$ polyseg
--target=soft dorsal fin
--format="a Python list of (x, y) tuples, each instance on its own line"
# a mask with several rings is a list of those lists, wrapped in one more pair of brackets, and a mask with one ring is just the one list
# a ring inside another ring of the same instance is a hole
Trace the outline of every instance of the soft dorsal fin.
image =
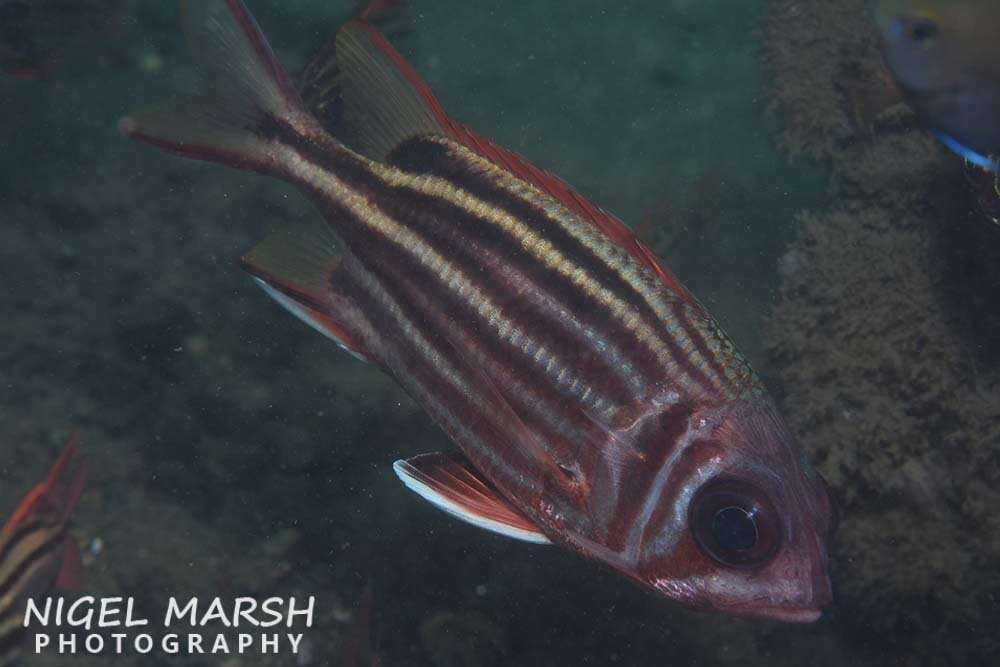
[(341, 123), (345, 141), (353, 148), (373, 159), (381, 161), (400, 143), (415, 136), (434, 134), (448, 137), (544, 192), (593, 225), (636, 260), (655, 273), (671, 291), (692, 304), (695, 300), (679, 280), (619, 218), (590, 202), (560, 178), (536, 166), (512, 151), (497, 145), (448, 117), (428, 86), (415, 71), (374, 27), (361, 20), (347, 22), (336, 37), (336, 60), (343, 105)]
[(400, 480), (411, 490), (440, 509), (462, 520), (478, 527), (516, 539), (539, 544), (547, 544), (551, 541), (528, 519), (500, 495), (496, 489), (476, 472), (465, 458), (458, 454), (432, 453), (394, 462), (393, 468)]
[(335, 130), (353, 149), (375, 160), (383, 161), (392, 149), (413, 136), (432, 135), (450, 136), (443, 111), (425, 84), (373, 26), (361, 20), (351, 20), (339, 31), (336, 38), (336, 57), (342, 105), (341, 127)]
[(276, 233), (254, 248), (242, 258), (241, 263), (267, 293), (296, 317), (333, 340), (358, 359), (371, 362), (372, 358), (357, 334), (351, 332), (347, 298), (337, 292), (335, 274), (340, 262), (331, 232), (317, 226), (314, 233), (304, 233), (300, 230)]

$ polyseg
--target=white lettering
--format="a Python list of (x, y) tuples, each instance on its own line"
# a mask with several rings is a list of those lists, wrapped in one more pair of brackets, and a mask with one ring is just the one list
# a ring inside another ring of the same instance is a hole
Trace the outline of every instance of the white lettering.
[(67, 652), (71, 654), (76, 653), (76, 636), (71, 634), (59, 634), (59, 654), (67, 653)]
[(92, 654), (97, 654), (102, 652), (104, 648), (104, 638), (99, 634), (88, 634), (84, 641), (86, 651)]
[(257, 609), (257, 601), (249, 597), (240, 597), (235, 599), (234, 604), (233, 627), (239, 627), (241, 618), (250, 624), (256, 626), (260, 625), (260, 621), (253, 617), (252, 613)]
[(127, 600), (125, 627), (131, 627), (144, 626), (149, 624), (149, 620), (146, 618), (134, 618), (134, 599), (130, 596)]
[(112, 620), (112, 618), (117, 616), (122, 612), (118, 605), (122, 602), (122, 597), (114, 597), (110, 598), (102, 598), (100, 601), (100, 610), (98, 618), (98, 627), (120, 627), (121, 621), (117, 619)]
[[(66, 623), (71, 626), (83, 627), (89, 631), (92, 627), (94, 611), (95, 598), (92, 596), (83, 596), (71, 604), (66, 614)], [(86, 607), (86, 611), (81, 616), (77, 614), (81, 607)]]
[(48, 597), (45, 602), (44, 613), (40, 612), (33, 598), (29, 598), (27, 601), (26, 609), (23, 621), (23, 627), (29, 627), (33, 616), (37, 617), (39, 624), (43, 627), (48, 626), (52, 603), (52, 598)]
[(174, 619), (180, 622), (185, 616), (189, 616), (189, 624), (194, 628), (197, 624), (197, 619), (198, 597), (190, 598), (186, 605), (181, 609), (178, 605), (176, 598), (171, 597), (168, 602), (168, 606), (164, 622), (164, 627), (170, 627)]
[(226, 627), (230, 627), (230, 622), (225, 612), (221, 599), (216, 596), (201, 619), (200, 625), (205, 626), (211, 621), (221, 621)]
[(218, 634), (213, 644), (212, 650), (212, 654), (223, 653), (229, 654), (230, 652), (228, 644), (224, 636), (220, 634)]
[(154, 642), (152, 636), (149, 634), (140, 634), (135, 637), (134, 646), (139, 653), (146, 654), (150, 653), (153, 649)]
[(296, 609), (296, 599), (293, 597), (289, 599), (289, 608), (287, 614), (287, 627), (291, 628), (294, 624), (293, 618), (297, 615), (306, 615), (306, 628), (312, 628), (315, 596), (309, 596), (308, 600), (308, 604), (306, 608), (301, 610)]
[[(265, 600), (261, 607), (261, 612), (271, 617), (271, 620), (266, 620), (261, 622), (261, 627), (267, 628), (275, 626), (281, 623), (284, 619), (284, 615), (281, 609), (284, 603), (284, 599), (277, 597), (270, 597)], [(275, 606), (279, 608), (274, 609)]]

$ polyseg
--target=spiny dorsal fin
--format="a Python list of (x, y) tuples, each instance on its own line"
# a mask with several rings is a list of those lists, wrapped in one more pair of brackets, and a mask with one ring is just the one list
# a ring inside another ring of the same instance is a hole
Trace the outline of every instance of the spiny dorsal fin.
[(374, 160), (383, 161), (391, 150), (407, 139), (430, 134), (445, 136), (461, 144), (557, 200), (564, 206), (592, 224), (636, 260), (656, 274), (671, 291), (690, 303), (696, 301), (679, 280), (619, 218), (590, 202), (560, 178), (534, 165), (519, 155), (490, 141), (448, 117), (428, 86), (415, 71), (375, 28), (363, 21), (355, 20), (345, 25), (337, 35), (337, 61), (342, 89), (344, 142)]
[[(334, 37), (327, 40), (310, 60), (296, 78), (296, 84), (306, 108), (314, 115), (331, 134), (341, 135), (341, 123), (343, 103), (339, 68), (336, 56), (336, 41)], [(341, 141), (347, 138), (340, 135)]]
[(432, 105), (427, 102), (433, 99), (429, 90), (402, 58), (369, 23), (359, 20), (354, 20), (347, 23), (338, 33), (336, 40), (336, 55), (343, 103), (342, 120), (347, 143), (357, 151), (375, 160), (382, 161), (392, 149), (407, 139), (423, 135), (449, 135), (441, 120), (446, 117), (435, 100)]
[(432, 453), (394, 462), (393, 468), (400, 480), (411, 490), (440, 509), (472, 525), (519, 540), (548, 545), (551, 541), (529, 520), (500, 495), (496, 489), (476, 472), (465, 458), (458, 454)]
[[(336, 53), (336, 33), (334, 33), (309, 60), (296, 78), (297, 87), (306, 106), (332, 134), (341, 135), (343, 103), (339, 68)], [(404, 17), (404, 0), (358, 0), (355, 13), (357, 18), (376, 27), (385, 34), (406, 35), (411, 29)], [(341, 140), (350, 143), (349, 137), (340, 136)]]

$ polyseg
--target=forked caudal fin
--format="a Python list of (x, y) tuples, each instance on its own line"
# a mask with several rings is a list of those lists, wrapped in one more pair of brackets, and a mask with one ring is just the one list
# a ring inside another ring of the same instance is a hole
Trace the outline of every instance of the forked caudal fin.
[(296, 90), (268, 44), (252, 16), (240, 0), (184, 0), (181, 4), (185, 28), (204, 80), (205, 93), (175, 102), (140, 110), (122, 119), (119, 124), (120, 130), (129, 136), (185, 156), (260, 171), (268, 171), (275, 166), (274, 157), (268, 149), (267, 134), (277, 124), (283, 124), (303, 133), (322, 131), (319, 125), (304, 108)]

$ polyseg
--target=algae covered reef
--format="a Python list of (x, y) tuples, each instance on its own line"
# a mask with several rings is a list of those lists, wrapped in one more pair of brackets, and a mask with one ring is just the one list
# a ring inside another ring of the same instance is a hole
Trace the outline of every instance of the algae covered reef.
[(843, 80), (878, 80), (882, 65), (874, 32), (867, 27), (866, 2), (777, 2), (772, 3), (767, 45), (775, 82), (773, 100), (785, 123), (784, 143), (793, 151), (831, 160), (837, 197), (827, 211), (805, 212), (796, 217), (797, 236), (781, 263), (781, 300), (765, 333), (775, 385), (785, 394), (786, 414), (841, 502), (842, 516), (835, 557), (839, 596), (836, 615), (844, 637), (875, 659), (906, 659), (918, 664), (979, 664), (995, 660), (1000, 648), (994, 629), (1000, 621), (1000, 530), (995, 509), (1000, 502), (1000, 359), (995, 345), (1000, 336), (1000, 229), (977, 202), (979, 176), (929, 137), (905, 108), (889, 109), (869, 128), (856, 126)]

